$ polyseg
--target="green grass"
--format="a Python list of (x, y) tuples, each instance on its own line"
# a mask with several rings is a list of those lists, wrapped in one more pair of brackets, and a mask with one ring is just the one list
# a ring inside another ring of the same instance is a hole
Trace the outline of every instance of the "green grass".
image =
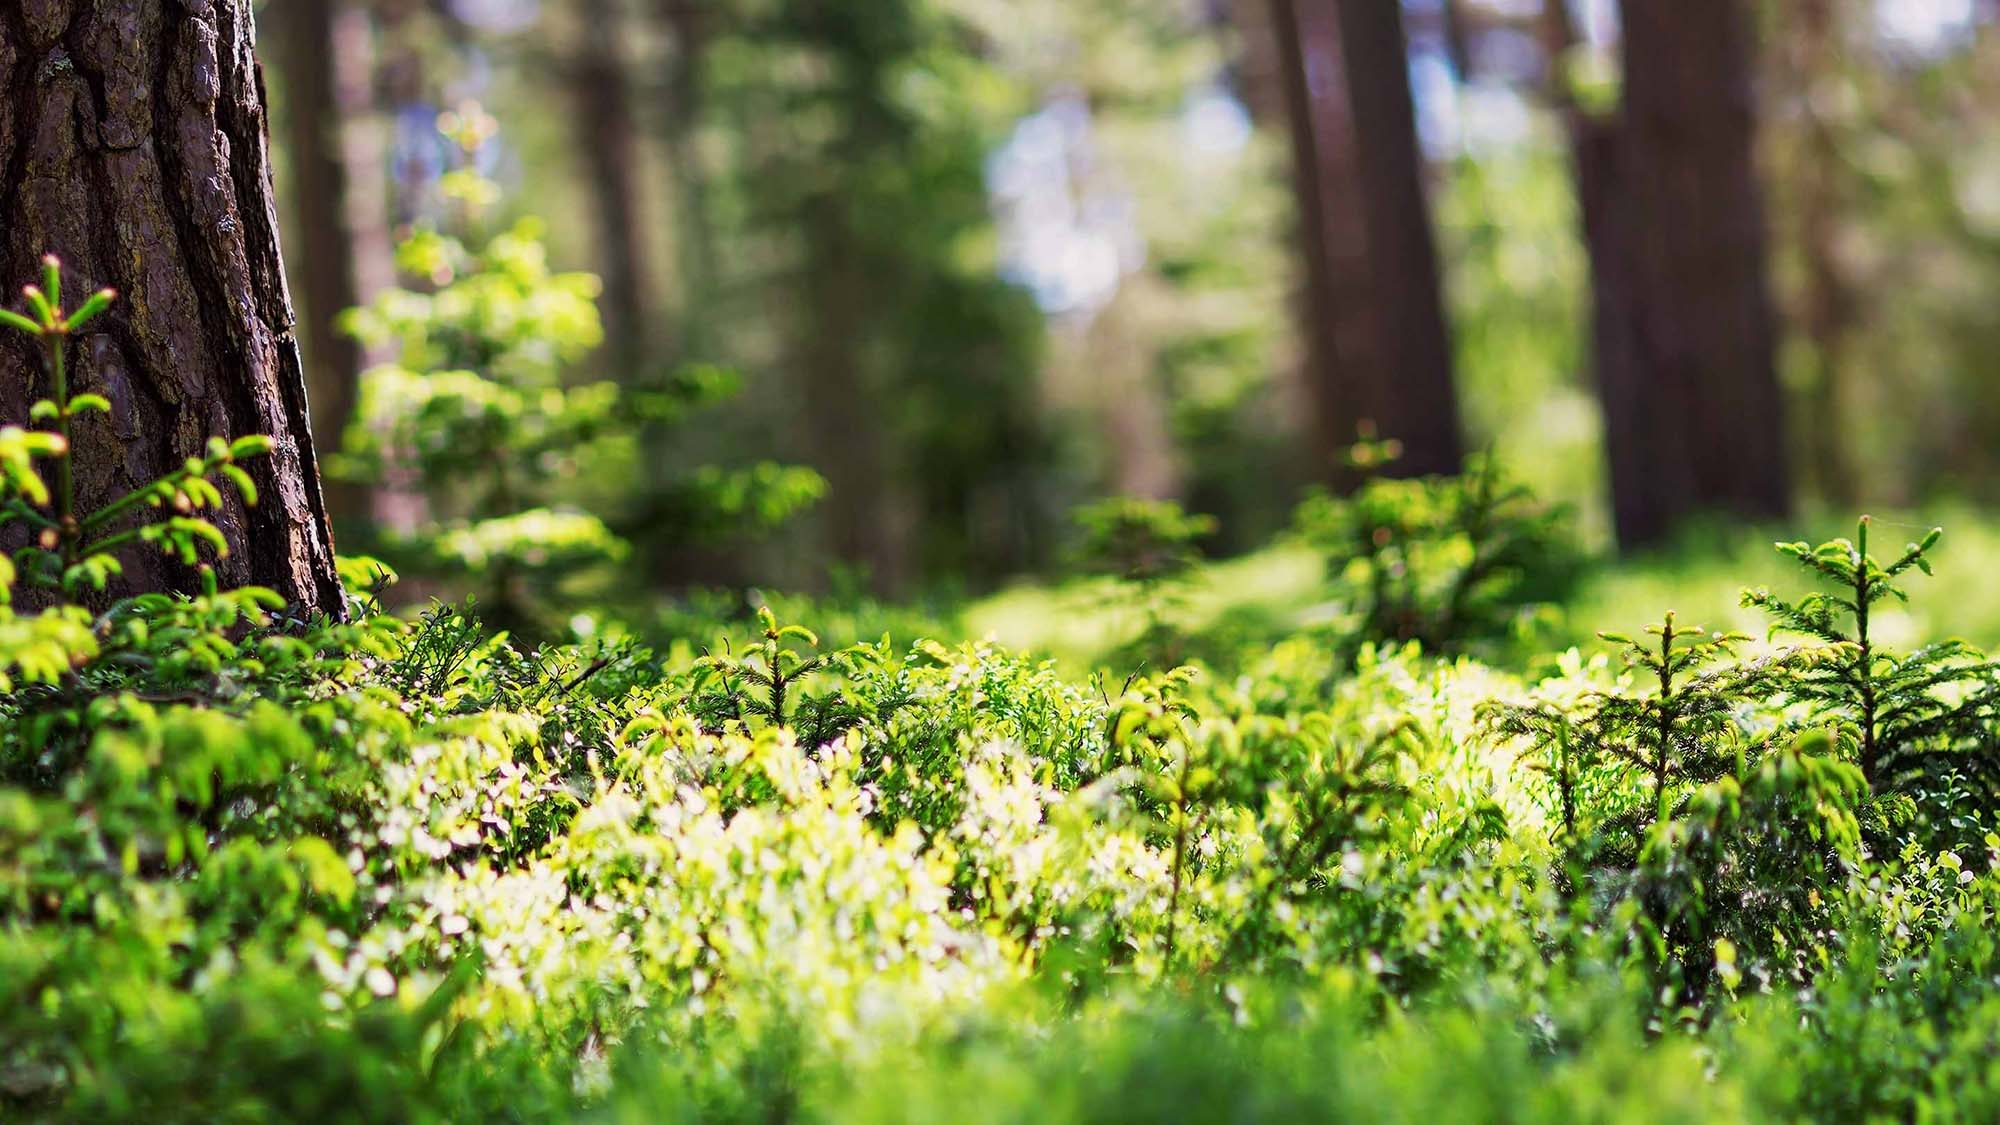
[[(1744, 588), (1764, 585), (1780, 591), (1803, 589), (1805, 574), (1772, 548), (1777, 539), (1820, 540), (1853, 533), (1853, 520), (1821, 514), (1782, 528), (1715, 524), (1692, 531), (1670, 548), (1594, 565), (1570, 603), (1558, 608), (1551, 632), (1536, 642), (1538, 649), (1603, 649), (1597, 630), (1635, 630), (1671, 609), (1685, 623), (1762, 635), (1767, 625), (1756, 612), (1740, 605)], [(1877, 618), (1879, 636), (1898, 647), (1954, 636), (1984, 647), (2000, 646), (2000, 586), (1988, 561), (2000, 557), (2000, 514), (1953, 505), (1921, 513), (1892, 513), (1874, 518), (1874, 554), (1884, 555), (1936, 525), (1946, 529), (1935, 577), (1912, 576), (1910, 605), (1891, 607)], [(1206, 565), (1191, 580), (1180, 619), (1191, 634), (1282, 635), (1334, 612), (1321, 558), (1297, 542), (1281, 541), (1258, 552)], [(960, 620), (967, 635), (1052, 657), (1072, 671), (1094, 667), (1139, 633), (1142, 623), (1134, 611), (1110, 604), (1102, 579), (1015, 586), (964, 606)]]

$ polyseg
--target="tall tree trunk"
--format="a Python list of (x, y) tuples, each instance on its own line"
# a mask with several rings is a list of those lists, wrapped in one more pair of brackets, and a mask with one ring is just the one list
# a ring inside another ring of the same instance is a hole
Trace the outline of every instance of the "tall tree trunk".
[(883, 395), (866, 368), (869, 274), (842, 200), (820, 192), (800, 210), (805, 257), (800, 332), (793, 344), (813, 466), (827, 479), (827, 495), (818, 508), (825, 548), (832, 560), (865, 567), (873, 590), (893, 594), (907, 578), (909, 527), (888, 460), (889, 448), (883, 424)]
[(683, 357), (697, 361), (712, 359), (707, 329), (719, 270), (708, 200), (708, 179), (697, 142), (705, 110), (706, 64), (711, 29), (709, 13), (712, 6), (703, 0), (655, 0), (659, 21), (672, 41), (672, 60), (667, 82), (662, 138), (673, 181), (673, 208), (677, 267), (679, 271), (680, 332), (675, 343)]
[(1629, 309), (1599, 307), (1601, 341), (1609, 316), (1616, 331), (1629, 333), (1632, 365), (1606, 364), (1600, 369), (1618, 536), (1626, 547), (1657, 542), (1695, 511), (1718, 510), (1755, 518), (1781, 518), (1789, 511), (1790, 489), (1766, 270), (1763, 205), (1753, 165), (1754, 112), (1746, 15), (1736, 0), (1622, 0), (1624, 75), (1621, 136), (1616, 155), (1615, 230), (1593, 241), (1593, 267), (1629, 273)]
[(1795, 17), (1780, 48), (1779, 67), (1796, 114), (1786, 178), (1793, 197), (1790, 234), (1798, 266), (1794, 320), (1809, 350), (1812, 370), (1806, 452), (1820, 498), (1842, 506), (1855, 502), (1857, 489), (1848, 456), (1849, 434), (1846, 409), (1848, 356), (1857, 319), (1867, 314), (1851, 270), (1840, 249), (1840, 227), (1850, 200), (1849, 173), (1826, 94), (1841, 77), (1841, 24), (1838, 0), (1798, 0)]
[(1096, 399), (1091, 405), (1106, 450), (1106, 486), (1112, 494), (1153, 499), (1182, 499), (1186, 491), (1172, 431), (1170, 411), (1156, 370), (1158, 351), (1147, 343), (1159, 335), (1148, 332), (1143, 311), (1154, 279), (1143, 275), (1126, 278), (1117, 295), (1086, 324), (1063, 326), (1055, 346), (1071, 355), (1071, 362)]
[[(291, 157), (292, 182), (288, 192), (300, 245), (294, 268), (301, 299), (301, 336), (315, 441), (323, 449), (337, 449), (357, 403), (359, 374), (369, 361), (360, 343), (338, 325), (341, 314), (393, 280), (381, 159), (356, 125), (372, 108), (369, 31), (366, 14), (341, 0), (292, 0), (275, 12), (273, 53), (281, 69), (286, 95), (282, 122)], [(371, 490), (355, 482), (328, 481), (326, 491), (330, 515), (338, 523), (366, 520), (371, 514)]]
[[(249, 0), (42, 0), (0, 8), (0, 215), (6, 218), (0, 277), (26, 280), (44, 250), (61, 255), (75, 288), (115, 286), (123, 298), (75, 344), (74, 386), (107, 396), (113, 409), (79, 427), (78, 504), (96, 507), (158, 476), (201, 449), (207, 437), (267, 434), (275, 450), (247, 466), (260, 485), (261, 505), (248, 511), (233, 503), (215, 519), (234, 551), (216, 565), (222, 582), (269, 585), (302, 612), (342, 613), (343, 605), (307, 415), (305, 382), (278, 244), (260, 70), (256, 61)], [(0, 350), (0, 417), (21, 418), (47, 381), (26, 349)], [(184, 589), (192, 576), (160, 558), (128, 559), (125, 583), (132, 589)]]
[(1477, 63), (1472, 43), (1473, 31), (1464, 6), (1464, 0), (1438, 0), (1442, 37), (1447, 57), (1460, 83), (1471, 83), (1476, 77)]
[(1435, 245), (1427, 210), (1400, 5), (1373, 0), (1271, 0), (1293, 140), (1293, 163), (1307, 279), (1304, 326), (1325, 471), (1340, 479), (1340, 453), (1367, 423), (1404, 450), (1393, 471), (1413, 475), (1457, 472), (1463, 457)]
[(1567, 123), (1582, 235), (1591, 264), (1590, 277), (1593, 374), (1605, 423), (1607, 461), (1612, 483), (1614, 523), (1621, 541), (1630, 542), (1635, 528), (1671, 523), (1676, 517), (1660, 498), (1696, 494), (1692, 463), (1682, 450), (1683, 434), (1653, 412), (1672, 387), (1661, 387), (1649, 399), (1638, 347), (1636, 273), (1629, 233), (1633, 220), (1623, 183), (1625, 131), (1618, 116), (1587, 109), (1573, 96), (1565, 69), (1580, 41), (1566, 0), (1544, 0), (1542, 27), (1548, 63), (1547, 95)]
[(1269, 0), (1228, 0), (1228, 18), (1237, 42), (1230, 68), (1231, 87), (1258, 124), (1276, 130), (1289, 128), (1288, 65), (1280, 57), (1279, 38), (1274, 18), (1276, 5)]
[(651, 353), (648, 328), (653, 308), (645, 226), (640, 217), (641, 154), (624, 54), (628, 30), (619, 0), (580, 0), (581, 37), (569, 77), (582, 152), (586, 164), (605, 290), (602, 302), (609, 352), (621, 378), (633, 378)]

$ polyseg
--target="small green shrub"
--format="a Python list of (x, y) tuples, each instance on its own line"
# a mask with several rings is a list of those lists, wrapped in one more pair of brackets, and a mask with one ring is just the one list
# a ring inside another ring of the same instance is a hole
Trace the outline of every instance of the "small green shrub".
[(1897, 580), (1914, 571), (1931, 574), (1931, 555), (1943, 533), (1933, 528), (1920, 542), (1910, 543), (1886, 566), (1868, 553), (1869, 519), (1862, 517), (1854, 540), (1838, 539), (1815, 546), (1803, 542), (1779, 543), (1778, 551), (1794, 559), (1828, 589), (1791, 601), (1761, 589), (1746, 592), (1744, 601), (1771, 616), (1774, 631), (1804, 636), (1823, 648), (1824, 658), (1814, 661), (1786, 685), (1785, 694), (1836, 726), (1844, 753), (1856, 761), (1874, 793), (1886, 795), (1917, 788), (1941, 788), (1953, 773), (1973, 775), (1988, 790), (2000, 777), (2000, 762), (1993, 757), (2000, 726), (2000, 686), (1995, 683), (1995, 665), (1965, 642), (1950, 639), (1898, 654), (1881, 645), (1871, 630), (1871, 612), (1884, 601), (1909, 599)]
[[(665, 376), (623, 371), (614, 379), (580, 383), (571, 375), (603, 342), (595, 276), (552, 271), (539, 221), (525, 218), (472, 246), (499, 189), (473, 171), (472, 152), (487, 139), (490, 121), (473, 108), (446, 114), (447, 134), (461, 149), (463, 165), (446, 185), (461, 205), (463, 236), (421, 227), (398, 249), (398, 265), (417, 287), (388, 290), (349, 315), (349, 329), (365, 340), (395, 350), (395, 361), (364, 374), (360, 403), (334, 467), (341, 475), (422, 499), (421, 525), (385, 538), (377, 547), (410, 576), (445, 579), (475, 597), (488, 623), (536, 638), (559, 634), (554, 611), (579, 604), (597, 576), (630, 557), (632, 532), (658, 542), (700, 542), (772, 528), (819, 498), (825, 483), (809, 470), (766, 463), (739, 470), (703, 465), (679, 476), (646, 462), (661, 446), (661, 435), (739, 390), (736, 375), (714, 367), (690, 367)], [(653, 483), (640, 490), (606, 488), (644, 476)]]
[[(1509, 478), (1494, 457), (1474, 457), (1462, 476), (1397, 479), (1373, 475), (1351, 496), (1317, 493), (1301, 504), (1294, 521), (1300, 536), (1326, 554), (1329, 574), (1348, 607), (1347, 644), (1417, 641), (1435, 653), (1459, 652), (1522, 634), (1536, 615), (1566, 597), (1580, 571), (1580, 553), (1565, 532), (1570, 514), (1538, 505), (1531, 491)], [(1393, 444), (1365, 442), (1355, 448), (1355, 463), (1372, 474), (1395, 459)]]
[(1218, 527), (1211, 516), (1185, 513), (1176, 502), (1118, 496), (1078, 508), (1073, 518), (1084, 535), (1076, 556), (1087, 570), (1113, 579), (1114, 600), (1143, 621), (1140, 633), (1129, 646), (1130, 655), (1168, 668), (1177, 663), (1186, 641), (1174, 618), (1186, 595), (1185, 586), (1199, 558), (1198, 544)]

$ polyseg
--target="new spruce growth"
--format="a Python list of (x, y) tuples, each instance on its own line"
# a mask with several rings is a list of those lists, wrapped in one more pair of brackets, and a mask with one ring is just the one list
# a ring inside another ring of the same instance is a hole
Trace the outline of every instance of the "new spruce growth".
[(1920, 541), (1909, 543), (1885, 565), (1869, 553), (1870, 518), (1862, 517), (1853, 540), (1838, 538), (1815, 546), (1803, 541), (1778, 544), (1777, 550), (1794, 559), (1826, 588), (1791, 601), (1761, 589), (1746, 592), (1744, 602), (1771, 615), (1774, 631), (1809, 637), (1823, 647), (1824, 657), (1786, 682), (1785, 693), (1838, 725), (1844, 750), (1857, 762), (1869, 786), (1878, 793), (1904, 786), (1933, 767), (1950, 768), (1975, 763), (1984, 747), (1979, 735), (1996, 709), (1991, 663), (1963, 641), (1945, 640), (1899, 654), (1881, 645), (1873, 627), (1877, 607), (1886, 602), (1906, 602), (1909, 597), (1898, 581), (1913, 572), (1932, 573), (1931, 555), (1943, 534), (1934, 527)]

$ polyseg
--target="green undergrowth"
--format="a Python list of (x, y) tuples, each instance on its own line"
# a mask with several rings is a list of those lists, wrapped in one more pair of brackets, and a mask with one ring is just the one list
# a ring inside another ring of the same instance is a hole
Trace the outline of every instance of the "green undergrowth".
[[(1611, 578), (1580, 575), (1564, 523), (1487, 463), (1461, 478), (1369, 482), (1353, 499), (1313, 498), (1300, 511), (1300, 546), (1206, 569), (1193, 561), (1208, 522), (1156, 501), (1111, 501), (1083, 514), (1092, 597), (1126, 615), (1067, 663), (1029, 647), (932, 635), (930, 614), (858, 602), (840, 610), (780, 597), (691, 600), (633, 626), (579, 610), (568, 643), (532, 644), (446, 604), (412, 618), (383, 612), (392, 573), (376, 560), (346, 560), (344, 614), (300, 621), (267, 589), (223, 589), (205, 562), (232, 546), (202, 512), (257, 497), (237, 463), (266, 447), (240, 435), (96, 512), (75, 503), (70, 417), (102, 406), (64, 383), (64, 340), (111, 296), (64, 311), (56, 264), (1, 323), (40, 345), (52, 395), (0, 438), (0, 963), (0, 1116), (8, 1120), (537, 1121), (1773, 1120), (1989, 1121), (2000, 1111), (2000, 661), (1931, 632), (1975, 625), (1987, 540), (1862, 519), (1848, 537), (1782, 543), (1766, 563), (1666, 557)], [(114, 580), (139, 551), (189, 567), (189, 594), (120, 596)], [(1647, 566), (1705, 576), (1733, 576), (1734, 602), (1648, 601)], [(1612, 631), (1565, 649), (1589, 606)]]
[[(1772, 541), (1801, 533), (1839, 534), (1845, 520), (1814, 515), (1795, 528), (1713, 524), (1688, 531), (1671, 546), (1623, 559), (1599, 558), (1583, 570), (1573, 593), (1550, 613), (1534, 637), (1491, 654), (1499, 663), (1525, 667), (1567, 647), (1609, 652), (1595, 632), (1607, 622), (1630, 620), (1671, 606), (1684, 617), (1722, 628), (1762, 631), (1761, 616), (1740, 604), (1744, 586), (1784, 585), (1795, 569), (1771, 550)], [(1342, 592), (1327, 583), (1320, 552), (1293, 537), (1247, 555), (1203, 564), (1189, 578), (1182, 620), (1193, 638), (1214, 637), (1209, 649), (1225, 655), (1255, 639), (1279, 637), (1339, 617)], [(1143, 631), (1143, 616), (1116, 600), (1106, 578), (1080, 577), (1059, 582), (1020, 584), (970, 602), (958, 611), (956, 624), (968, 636), (987, 637), (1017, 650), (1047, 653), (1073, 672), (1088, 673)], [(1951, 529), (1945, 563), (1920, 600), (1892, 608), (1883, 621), (1886, 634), (1902, 645), (1958, 636), (1984, 646), (2000, 645), (2000, 584), (1992, 583), (1979, 560), (2000, 557), (2000, 522), (1979, 509), (1949, 506), (1922, 514), (1891, 513), (1876, 520), (1877, 527), (1910, 536), (1939, 523)]]

